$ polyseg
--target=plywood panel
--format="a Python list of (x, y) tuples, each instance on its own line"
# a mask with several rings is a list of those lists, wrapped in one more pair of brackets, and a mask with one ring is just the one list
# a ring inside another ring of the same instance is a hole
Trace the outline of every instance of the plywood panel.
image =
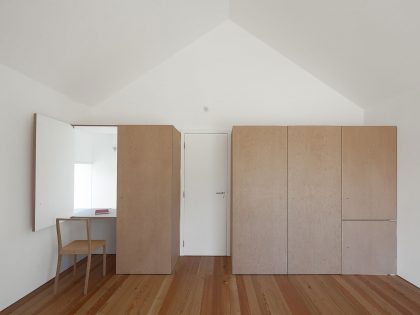
[(343, 274), (365, 274), (369, 275), (380, 274), (396, 274), (396, 222), (390, 221), (345, 221), (343, 224), (343, 264), (342, 266)]
[(337, 274), (341, 272), (341, 127), (288, 127), (288, 273), (293, 274)]
[(287, 272), (287, 127), (234, 127), (232, 135), (232, 202), (232, 266), (234, 274), (283, 274)]
[(180, 243), (180, 184), (181, 150), (181, 136), (179, 132), (173, 127), (172, 160), (172, 220), (171, 224), (172, 242), (171, 269), (173, 270), (177, 261), (179, 256), (180, 246), (179, 241)]
[(173, 161), (172, 156), (173, 128), (169, 126), (120, 126), (118, 130), (118, 199), (117, 238), (117, 256), (116, 267), (117, 273), (140, 274), (165, 274), (171, 272), (171, 216), (173, 204), (172, 196), (172, 179)]
[(396, 218), (396, 127), (343, 127), (343, 219), (356, 220), (383, 220)]

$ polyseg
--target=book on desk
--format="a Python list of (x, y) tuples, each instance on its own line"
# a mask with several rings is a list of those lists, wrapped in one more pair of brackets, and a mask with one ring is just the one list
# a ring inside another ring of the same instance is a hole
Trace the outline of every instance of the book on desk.
[(108, 209), (95, 209), (95, 215), (101, 215), (110, 214), (110, 210)]

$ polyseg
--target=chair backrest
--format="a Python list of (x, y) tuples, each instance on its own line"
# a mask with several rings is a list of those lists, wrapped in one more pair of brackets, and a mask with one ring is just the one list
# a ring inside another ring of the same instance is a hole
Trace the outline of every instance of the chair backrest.
[(60, 222), (65, 221), (66, 221), (81, 222), (79, 221), (85, 222), (86, 226), (86, 230), (88, 246), (89, 253), (91, 250), (91, 236), (90, 219), (88, 218), (57, 218), (56, 221), (56, 226), (58, 245), (58, 252), (60, 253), (61, 250), (63, 246), (62, 245), (62, 240), (61, 233)]

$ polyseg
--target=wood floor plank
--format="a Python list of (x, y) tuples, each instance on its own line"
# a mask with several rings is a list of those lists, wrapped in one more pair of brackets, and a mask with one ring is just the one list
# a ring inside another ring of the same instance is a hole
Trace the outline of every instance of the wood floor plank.
[[(419, 308), (420, 306), (420, 301), (418, 297), (418, 289), (413, 285), (404, 280), (399, 277), (395, 276), (390, 277), (388, 276), (381, 276), (379, 279), (385, 283), (389, 286), (395, 291), (397, 295), (402, 295), (407, 298), (412, 302)], [(420, 310), (418, 313), (420, 314)]]
[(250, 310), (248, 295), (245, 286), (244, 276), (238, 275), (240, 276), (236, 276), (236, 280), (237, 284), (240, 307), (241, 314), (248, 315), (252, 314), (251, 313), (251, 308)]
[(197, 274), (200, 266), (201, 258), (202, 257), (194, 256), (180, 256), (176, 264), (174, 273), (177, 275), (193, 275)]
[(115, 256), (109, 255), (107, 273), (103, 278), (101, 272), (101, 257), (96, 255), (93, 259), (88, 295), (82, 295), (86, 261), (79, 262), (76, 276), (69, 271), (63, 272), (60, 280), (58, 295), (53, 295), (53, 285), (51, 281), (1, 312), (1, 314), (130, 314), (189, 314), (193, 315), (234, 314), (296, 314), (300, 315), (317, 314), (420, 314), (420, 289), (396, 276), (308, 275), (231, 275), (231, 257), (180, 257), (172, 275), (115, 275)]
[(412, 310), (410, 307), (411, 305), (407, 303), (409, 301), (404, 297), (403, 299), (401, 296), (397, 297), (393, 296), (393, 292), (386, 287), (378, 283), (379, 279), (375, 277), (375, 281), (366, 276), (358, 276), (361, 280), (367, 284), (369, 288), (370, 288), (385, 299), (386, 299), (388, 303), (392, 305), (394, 308), (398, 309), (399, 312), (403, 314), (417, 314), (415, 304)]
[(417, 293), (418, 291), (418, 287), (406, 280), (398, 276), (389, 276), (385, 277), (387, 280), (387, 281), (391, 282), (396, 285), (403, 287), (404, 287), (404, 290), (408, 290), (414, 293)]
[(203, 256), (205, 257), (201, 257), (199, 268), (197, 272), (197, 274), (206, 276), (207, 275), (214, 275), (215, 269), (214, 264), (215, 266), (215, 257)]
[(193, 285), (193, 289), (186, 300), (185, 301), (185, 307), (183, 310), (183, 314), (199, 314), (201, 309), (203, 292), (204, 290), (204, 278), (199, 278), (195, 279), (192, 281)]
[(336, 282), (333, 277), (316, 276), (318, 281), (322, 283), (324, 290), (327, 295), (331, 296), (334, 302), (340, 309), (344, 314), (348, 314), (369, 315), (369, 314), (364, 308), (362, 304), (356, 299), (351, 296), (351, 294)]
[(143, 287), (148, 276), (146, 275), (133, 275), (128, 278), (124, 283), (124, 285), (119, 287), (116, 292), (112, 295), (99, 311), (98, 313), (103, 314), (115, 314), (119, 312), (124, 313), (130, 307), (131, 303), (136, 295), (138, 289)]
[(326, 293), (325, 287), (322, 283), (317, 280), (316, 276), (310, 275), (306, 275), (302, 276), (297, 276), (297, 283), (300, 287), (302, 291), (312, 302), (315, 306), (319, 314), (345, 314), (335, 302), (333, 298)]
[[(111, 278), (111, 280), (106, 283), (102, 288), (95, 293), (91, 299), (84, 303), (81, 301), (79, 307), (75, 307), (76, 311), (75, 310), (74, 314), (80, 314), (78, 315), (87, 314), (97, 314), (99, 311), (118, 289), (124, 282), (128, 277), (128, 275), (118, 275)], [(70, 311), (66, 314), (72, 314)]]
[(167, 276), (161, 286), (157, 294), (149, 311), (147, 314), (150, 315), (154, 314), (158, 314), (158, 313), (162, 306), (164, 300), (167, 294), (171, 284), (173, 280), (173, 276)]
[(347, 280), (354, 288), (363, 294), (363, 296), (370, 304), (375, 306), (381, 314), (402, 314), (390, 304), (389, 304), (387, 300), (373, 291), (363, 282), (355, 276), (350, 276)]
[(229, 294), (231, 302), (230, 307), (231, 305), (230, 314), (241, 314), (240, 300), (239, 299), (238, 286), (236, 281), (236, 277), (232, 275), (229, 275)]
[(329, 281), (334, 282), (337, 289), (342, 294), (347, 297), (347, 298), (354, 306), (357, 310), (359, 314), (380, 314), (380, 311), (372, 305), (366, 300), (362, 294), (361, 294), (344, 280), (349, 276), (342, 276), (334, 275), (336, 276), (329, 277)]
[(200, 277), (183, 276), (178, 278), (175, 278), (170, 287), (167, 295), (162, 304), (159, 314), (188, 314), (189, 310), (201, 310), (201, 303), (202, 295), (204, 284), (204, 278)]
[(282, 293), (279, 289), (273, 276), (268, 276), (264, 275), (259, 277), (253, 277), (253, 281), (255, 290), (256, 290), (259, 301), (260, 307), (264, 309), (267, 314), (292, 314), (284, 297)]
[(292, 314), (296, 314), (307, 315), (315, 313), (311, 312), (311, 308), (307, 305), (302, 297), (299, 292), (292, 284), (288, 276), (276, 276), (275, 279), (277, 284), (285, 299)]
[(161, 275), (152, 275), (147, 277), (143, 284), (137, 287), (135, 291), (127, 298), (129, 301), (124, 311), (125, 314), (144, 314), (148, 313), (152, 306), (155, 298), (160, 289), (163, 284), (166, 277)]
[(261, 302), (258, 297), (254, 285), (253, 280), (253, 276), (245, 275), (244, 278), (245, 288), (247, 293), (248, 301), (251, 312), (251, 314), (266, 314), (264, 307), (264, 305), (261, 305)]

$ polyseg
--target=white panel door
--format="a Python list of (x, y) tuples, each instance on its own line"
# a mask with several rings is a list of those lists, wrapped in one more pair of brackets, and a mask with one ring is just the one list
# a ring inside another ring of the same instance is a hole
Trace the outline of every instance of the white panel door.
[(185, 174), (184, 181), (185, 205), (183, 230), (184, 251), (184, 255), (219, 256), (223, 256), (227, 255), (227, 204), (228, 198), (227, 193), (228, 171), (228, 134), (185, 134), (184, 140), (185, 144), (184, 158), (185, 162), (184, 170)]

